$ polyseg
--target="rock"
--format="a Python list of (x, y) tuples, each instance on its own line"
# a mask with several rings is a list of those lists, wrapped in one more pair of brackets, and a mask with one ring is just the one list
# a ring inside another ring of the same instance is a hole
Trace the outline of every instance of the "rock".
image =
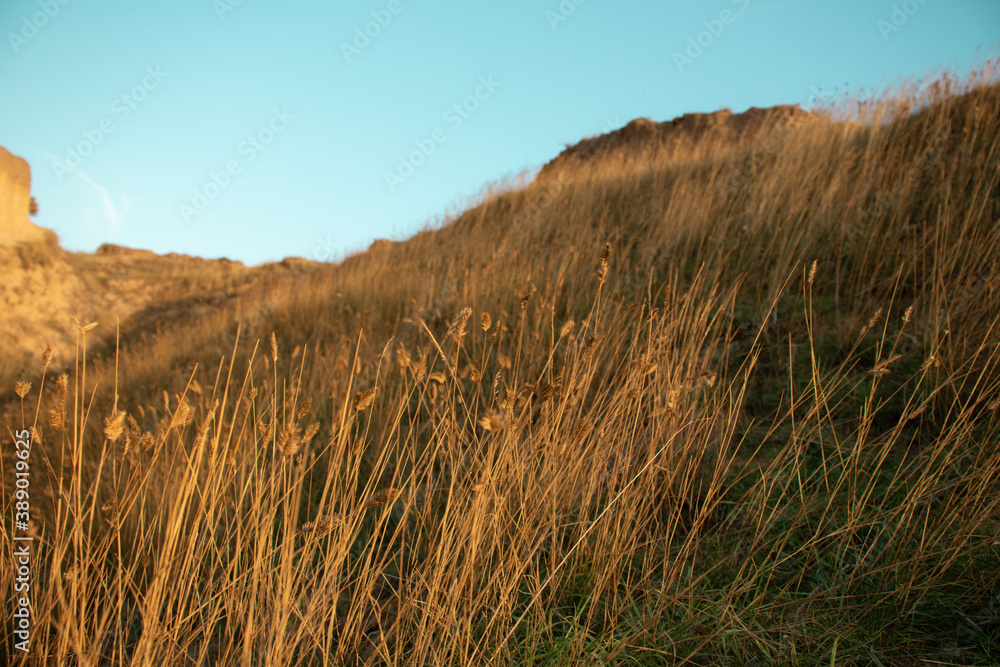
[(29, 219), (29, 212), (31, 185), (30, 169), (28, 163), (21, 158), (13, 155), (0, 146), (0, 245), (12, 245), (23, 242), (46, 241), (55, 234), (33, 224)]

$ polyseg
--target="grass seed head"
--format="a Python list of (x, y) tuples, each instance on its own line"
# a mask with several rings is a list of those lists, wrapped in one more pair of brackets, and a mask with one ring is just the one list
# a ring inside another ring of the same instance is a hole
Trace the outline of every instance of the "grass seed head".
[(598, 339), (597, 334), (591, 334), (588, 339), (582, 356), (582, 360), (584, 364), (588, 364), (592, 361)]
[(49, 425), (53, 428), (59, 431), (64, 431), (66, 427), (66, 419), (65, 404), (61, 404), (49, 410)]
[(499, 367), (504, 370), (510, 370), (512, 367), (512, 363), (510, 358), (506, 355), (502, 353), (498, 353), (497, 359)]
[(379, 491), (370, 497), (363, 505), (363, 509), (369, 509), (381, 506), (392, 502), (400, 491), (390, 487)]
[(198, 432), (196, 437), (195, 444), (196, 449), (202, 448), (205, 444), (207, 440), (211, 423), (214, 419), (218, 404), (218, 400), (215, 400), (210, 410)]
[(603, 285), (606, 280), (608, 269), (608, 261), (611, 255), (612, 249), (610, 243), (606, 243), (600, 258), (598, 270), (599, 283)]
[(924, 403), (917, 408), (906, 417), (907, 421), (915, 419), (924, 413), (927, 407), (927, 403)]
[(282, 455), (288, 458), (292, 457), (299, 451), (302, 441), (299, 425), (294, 423), (285, 426), (281, 431), (278, 440), (278, 448)]
[(194, 409), (185, 397), (184, 399), (179, 399), (178, 406), (170, 420), (167, 430), (184, 427), (191, 423), (194, 417)]
[(124, 430), (127, 414), (124, 412), (120, 411), (110, 416), (105, 418), (105, 437), (111, 442), (116, 442), (121, 436)]
[(883, 308), (879, 308), (869, 321), (863, 331), (861, 335), (865, 335), (874, 328), (877, 323), (881, 317), (883, 312)]
[(465, 307), (451, 323), (446, 334), (445, 338), (451, 337), (457, 342), (461, 340), (466, 334), (466, 326), (473, 310), (469, 307)]
[(897, 354), (892, 356), (876, 365), (872, 372), (877, 377), (882, 377), (888, 375), (890, 372), (890, 365), (899, 360), (902, 356)]
[(505, 397), (500, 402), (500, 408), (505, 411), (514, 407), (515, 404), (518, 397), (512, 389), (508, 388), (505, 391)]
[(410, 368), (412, 361), (411, 355), (402, 342), (401, 341), (397, 350), (396, 360), (401, 374), (404, 374), (406, 370)]
[(528, 290), (521, 295), (520, 302), (520, 308), (522, 312), (526, 310), (528, 302), (532, 299), (536, 291), (534, 284)]
[(366, 391), (358, 393), (355, 397), (353, 405), (354, 412), (361, 412), (368, 408), (373, 402), (375, 397), (376, 391), (374, 388)]
[(315, 436), (318, 432), (320, 427), (320, 423), (316, 422), (307, 427), (303, 435), (302, 440), (302, 445), (304, 446), (308, 444)]
[(320, 516), (315, 520), (302, 525), (301, 532), (305, 534), (313, 534), (318, 537), (330, 532), (343, 523), (342, 517), (338, 514)]
[(485, 430), (489, 432), (494, 432), (502, 430), (506, 426), (498, 414), (492, 411), (488, 411), (485, 416), (480, 419), (478, 423)]
[(20, 380), (15, 383), (15, 392), (22, 400), (27, 394), (31, 390), (32, 382), (25, 382)]
[(419, 383), (426, 375), (429, 352), (427, 348), (422, 348), (419, 358), (414, 368), (414, 374), (415, 378)]

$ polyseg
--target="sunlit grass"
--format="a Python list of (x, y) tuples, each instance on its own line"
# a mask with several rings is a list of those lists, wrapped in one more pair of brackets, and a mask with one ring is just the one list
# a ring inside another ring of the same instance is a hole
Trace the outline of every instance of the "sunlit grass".
[[(1000, 375), (998, 371), (1000, 87), (972, 81), (923, 100), (906, 93), (868, 111), (870, 124), (811, 123), (751, 146), (711, 144), (596, 161), (559, 186), (500, 187), (444, 226), (326, 267), (305, 281), (274, 281), (258, 295), (146, 340), (125, 336), (114, 353), (87, 358), (88, 332), (80, 329), (77, 361), (63, 377), (28, 377), (8, 407), (10, 427), (33, 427), (32, 508), (38, 552), (33, 573), (33, 657), (19, 656), (8, 633), (0, 651), (21, 664), (251, 665), (908, 664), (919, 657), (951, 665), (1000, 662)], [(2, 511), (10, 517), (10, 460), (4, 450)], [(0, 589), (13, 587), (11, 570), (3, 568)]]

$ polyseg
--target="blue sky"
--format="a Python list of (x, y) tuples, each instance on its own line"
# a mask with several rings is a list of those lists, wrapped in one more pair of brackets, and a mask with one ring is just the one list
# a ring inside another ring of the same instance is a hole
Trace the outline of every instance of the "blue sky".
[(257, 263), (294, 255), (324, 261), (365, 247), (375, 238), (404, 238), (462, 206), (489, 184), (541, 166), (568, 144), (643, 117), (664, 121), (688, 112), (790, 103), (807, 104), (945, 69), (962, 73), (999, 53), (1000, 3), (995, 0), (844, 0), (833, 2), (778, 0), (616, 0), (487, 1), (370, 0), (352, 3), (180, 0), (168, 3), (68, 0), (4, 0), (0, 6), (0, 144), (31, 163), (39, 224), (56, 231), (67, 249), (93, 251), (101, 242)]

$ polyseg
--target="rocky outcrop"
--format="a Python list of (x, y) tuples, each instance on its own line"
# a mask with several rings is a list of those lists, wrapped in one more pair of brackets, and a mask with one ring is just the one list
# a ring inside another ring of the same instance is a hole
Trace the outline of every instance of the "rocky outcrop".
[(28, 219), (31, 194), (31, 182), (30, 169), (27, 162), (0, 147), (0, 245), (13, 245), (21, 242), (44, 241), (52, 234), (34, 224)]
[(72, 269), (54, 233), (33, 224), (28, 218), (31, 195), (31, 177), (28, 163), (0, 146), (0, 266), (4, 272), (0, 284), (0, 334), (4, 357), (0, 372), (7, 373), (25, 364), (27, 358), (36, 359), (48, 342), (57, 350), (57, 357), (67, 358), (71, 349), (72, 335), (71, 305), (77, 302), (85, 291), (83, 285)]

